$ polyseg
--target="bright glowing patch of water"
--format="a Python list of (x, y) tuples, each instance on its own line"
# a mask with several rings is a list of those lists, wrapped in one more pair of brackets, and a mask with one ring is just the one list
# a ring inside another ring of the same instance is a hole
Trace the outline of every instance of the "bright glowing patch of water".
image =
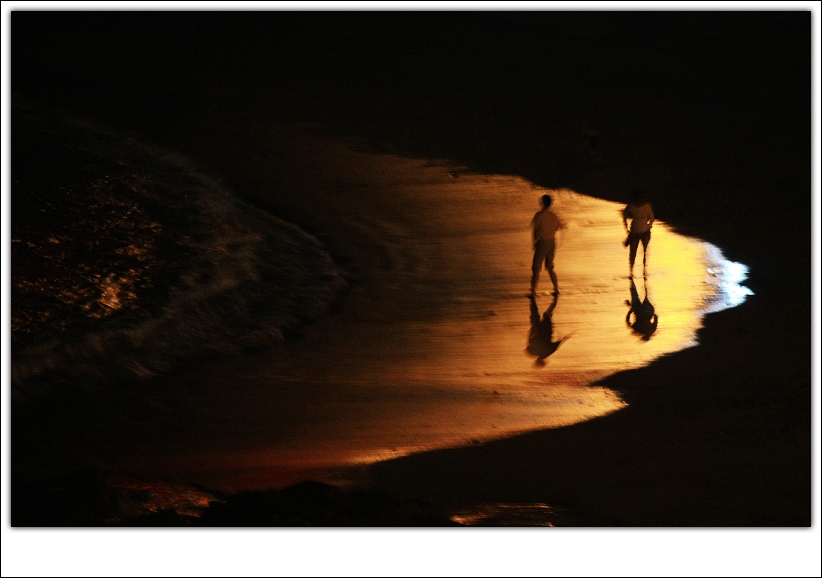
[(753, 295), (752, 290), (740, 284), (748, 277), (748, 269), (745, 265), (727, 260), (722, 253), (720, 249), (713, 245), (706, 243), (706, 261), (708, 262), (706, 283), (712, 287), (713, 291), (705, 297), (707, 304), (703, 311), (705, 313), (712, 313), (740, 305), (749, 295)]

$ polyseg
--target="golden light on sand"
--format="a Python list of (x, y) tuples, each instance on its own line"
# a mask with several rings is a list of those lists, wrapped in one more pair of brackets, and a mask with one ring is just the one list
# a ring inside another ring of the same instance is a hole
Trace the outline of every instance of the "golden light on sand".
[[(470, 174), (447, 164), (355, 152), (337, 143), (315, 149), (317, 168), (302, 156), (303, 169), (292, 176), (303, 195), (288, 199), (297, 213), (309, 207), (324, 207), (315, 225), (346, 241), (362, 281), (351, 289), (341, 310), (306, 328), (303, 337), (253, 359), (205, 366), (191, 377), (196, 383), (215, 383), (213, 390), (199, 394), (192, 411), (208, 433), (176, 454), (173, 467), (195, 477), (199, 471), (211, 486), (262, 487), (292, 483), (308, 470), (319, 480), (318, 469), (369, 463), (426, 450), (475, 444), (537, 429), (567, 426), (614, 412), (626, 406), (617, 393), (595, 384), (609, 375), (643, 366), (663, 355), (696, 345), (696, 333), (706, 312), (729, 301), (718, 271), (734, 271), (713, 245), (676, 234), (660, 219), (654, 226), (648, 256), (648, 276), (643, 279), (640, 255), (632, 292), (620, 205), (565, 190), (547, 191), (515, 176)], [(554, 302), (545, 272), (535, 300), (527, 299), (532, 251), (529, 224), (542, 194), (552, 194), (554, 210), (568, 226), (560, 238), (555, 261), (561, 293)], [(631, 302), (647, 300), (658, 317), (657, 325), (643, 337), (630, 326)]]

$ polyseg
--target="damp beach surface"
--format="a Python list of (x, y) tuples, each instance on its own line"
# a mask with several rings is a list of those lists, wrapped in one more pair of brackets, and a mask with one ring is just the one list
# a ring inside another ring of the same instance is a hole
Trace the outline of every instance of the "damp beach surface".
[[(361, 242), (340, 247), (355, 278), (337, 311), (303, 328), (299, 337), (263, 353), (237, 359), (201, 362), (157, 378), (149, 387), (153, 401), (174, 406), (154, 415), (148, 411), (122, 428), (116, 416), (88, 432), (81, 452), (117, 438), (117, 457), (101, 453), (107, 469), (118, 474), (175, 479), (227, 491), (280, 487), (309, 478), (340, 483), (345, 466), (360, 466), (422, 451), (473, 445), (538, 429), (566, 426), (620, 410), (627, 404), (616, 391), (594, 384), (612, 373), (642, 367), (658, 357), (697, 345), (696, 334), (707, 311), (735, 305), (727, 295), (732, 287), (715, 272), (731, 265), (708, 243), (676, 234), (660, 221), (654, 226), (647, 277), (629, 278), (619, 205), (564, 190), (548, 191), (517, 177), (478, 174), (445, 163), (360, 152), (307, 131), (274, 126), (266, 139), (271, 145), (265, 165), (271, 168), (270, 201), (284, 203), (272, 191), (301, 187), (294, 208), (323, 214), (322, 234), (331, 240), (356, 239)], [(554, 209), (567, 225), (555, 259), (562, 293), (556, 298), (541, 290), (532, 301), (526, 297), (531, 253), (529, 222), (542, 193), (554, 196)], [(641, 301), (647, 297), (660, 320), (647, 341), (629, 326), (632, 288)], [(288, 166), (293, 182), (278, 181)]]
[[(629, 404), (618, 389), (600, 385), (607, 376), (643, 367), (659, 358), (696, 345), (705, 315), (742, 304), (751, 291), (744, 284), (746, 266), (726, 260), (716, 245), (676, 233), (660, 219), (655, 222), (645, 275), (629, 276), (620, 204), (565, 190), (544, 189), (520, 177), (477, 173), (449, 162), (362, 151), (353, 144), (324, 136), (316, 127), (271, 123), (257, 129), (256, 166), (266, 168), (257, 204), (292, 216), (332, 247), (341, 270), (329, 278), (328, 263), (303, 249), (287, 258), (298, 264), (260, 280), (254, 272), (260, 250), (216, 251), (229, 273), (235, 260), (252, 280), (225, 278), (220, 285), (289, 287), (282, 304), (313, 292), (327, 293), (328, 278), (347, 288), (327, 312), (301, 324), (291, 337), (260, 352), (234, 356), (229, 339), (220, 344), (218, 321), (227, 328), (251, 324), (247, 319), (217, 316), (214, 306), (206, 328), (171, 306), (176, 333), (168, 338), (162, 324), (141, 323), (139, 347), (107, 354), (127, 367), (151, 367), (149, 361), (179, 345), (184, 334), (204, 339), (209, 355), (158, 370), (127, 387), (114, 377), (87, 392), (85, 400), (60, 406), (47, 432), (18, 428), (18, 447), (29, 448), (34, 440), (52, 437), (47, 452), (35, 447), (17, 465), (70, 469), (89, 464), (128, 485), (172, 483), (182, 496), (198, 487), (230, 495), (241, 491), (279, 489), (308, 479), (350, 487), (369, 486), (369, 465), (432, 450), (472, 447), (537, 430), (564, 428), (625, 410)], [(531, 273), (531, 219), (544, 193), (553, 196), (553, 209), (564, 223), (555, 260), (561, 294), (552, 296), (546, 272), (535, 296), (526, 293)], [(540, 501), (536, 511), (526, 501), (511, 509), (501, 502), (493, 519), (497, 525), (530, 525), (542, 514), (544, 526), (556, 524), (555, 511)], [(246, 291), (230, 291), (210, 297), (211, 302), (247, 304)], [(465, 507), (486, 508), (483, 504), (451, 504), (460, 520), (484, 519), (465, 513)], [(656, 318), (644, 331), (636, 321), (643, 306)], [(32, 380), (17, 378), (14, 391), (25, 400)], [(200, 293), (214, 291), (195, 286), (176, 300), (195, 301)], [(31, 416), (42, 410), (38, 403), (23, 403), (19, 415)], [(232, 158), (234, 170), (254, 175), (259, 170)], [(218, 134), (202, 141), (234, 142), (230, 134)], [(61, 401), (60, 383), (53, 378), (51, 397)], [(52, 374), (73, 374), (56, 359)], [(92, 342), (115, 340), (111, 329)], [(23, 359), (35, 364), (38, 348)], [(101, 300), (108, 296), (108, 286), (97, 289)], [(284, 226), (272, 220), (269, 233)], [(664, 383), (656, 394), (667, 395)]]

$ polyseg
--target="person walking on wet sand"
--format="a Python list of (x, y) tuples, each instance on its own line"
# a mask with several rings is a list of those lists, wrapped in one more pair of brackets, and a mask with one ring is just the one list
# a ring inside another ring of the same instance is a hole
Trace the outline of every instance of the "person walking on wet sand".
[[(643, 276), (647, 275), (647, 248), (650, 241), (652, 227), (655, 219), (650, 202), (644, 192), (636, 189), (632, 194), (633, 200), (625, 208), (622, 213), (623, 224), (628, 235), (625, 244), (629, 249), (629, 256), (630, 276), (633, 277), (633, 270), (639, 243), (643, 244)], [(626, 221), (631, 218), (630, 228)]]
[(553, 285), (552, 295), (558, 295), (559, 293), (557, 277), (554, 270), (554, 258), (556, 246), (556, 232), (566, 227), (555, 213), (550, 210), (552, 199), (548, 194), (541, 196), (542, 209), (535, 214), (531, 222), (531, 226), (533, 233), (533, 240), (534, 252), (532, 264), (532, 274), (530, 292), (531, 296), (535, 295), (540, 274), (543, 265), (548, 272)]

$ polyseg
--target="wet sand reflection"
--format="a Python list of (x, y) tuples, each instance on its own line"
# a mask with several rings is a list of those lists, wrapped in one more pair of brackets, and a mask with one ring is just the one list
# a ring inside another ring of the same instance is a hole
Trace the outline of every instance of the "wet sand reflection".
[(649, 340), (657, 329), (659, 320), (654, 307), (649, 298), (647, 283), (647, 278), (644, 278), (645, 291), (644, 298), (640, 300), (638, 291), (633, 278), (630, 281), (630, 289), (631, 299), (625, 301), (629, 308), (628, 314), (626, 316), (626, 323), (633, 333), (645, 341)]
[(568, 336), (566, 336), (555, 341), (553, 338), (553, 326), (551, 317), (558, 301), (558, 295), (553, 295), (550, 305), (541, 316), (537, 305), (535, 296), (529, 295), (529, 299), (531, 303), (531, 329), (529, 335), (528, 346), (526, 350), (529, 354), (536, 357), (535, 366), (544, 366), (546, 358), (554, 353)]
[[(728, 306), (710, 271), (724, 267), (718, 250), (704, 242), (676, 234), (657, 220), (648, 252), (648, 278), (641, 280), (643, 299), (626, 273), (627, 252), (620, 214), (623, 206), (565, 190), (551, 191), (555, 210), (568, 226), (558, 244), (555, 263), (562, 293), (556, 298), (543, 293), (527, 299), (531, 254), (529, 223), (545, 190), (517, 177), (456, 173), (454, 167), (386, 155), (368, 155), (329, 145), (313, 157), (300, 156), (303, 169), (290, 175), (305, 194), (277, 200), (297, 212), (320, 206), (329, 209), (314, 219), (330, 238), (348, 240), (354, 265), (364, 280), (351, 291), (342, 310), (307, 329), (302, 339), (255, 358), (202, 366), (185, 378), (201, 388), (179, 424), (186, 437), (167, 440), (162, 457), (147, 451), (130, 466), (183, 475), (214, 486), (233, 489), (286, 485), (317, 469), (366, 463), (429, 449), (476, 443), (534, 429), (564, 426), (617, 411), (625, 405), (616, 393), (590, 384), (613, 373), (643, 366), (662, 355), (695, 345), (695, 334), (707, 309)], [(643, 303), (654, 304), (653, 324), (636, 328)], [(283, 172), (271, 171), (280, 182), (295, 165), (278, 152)], [(631, 291), (629, 316), (634, 326), (626, 318), (626, 287)]]

